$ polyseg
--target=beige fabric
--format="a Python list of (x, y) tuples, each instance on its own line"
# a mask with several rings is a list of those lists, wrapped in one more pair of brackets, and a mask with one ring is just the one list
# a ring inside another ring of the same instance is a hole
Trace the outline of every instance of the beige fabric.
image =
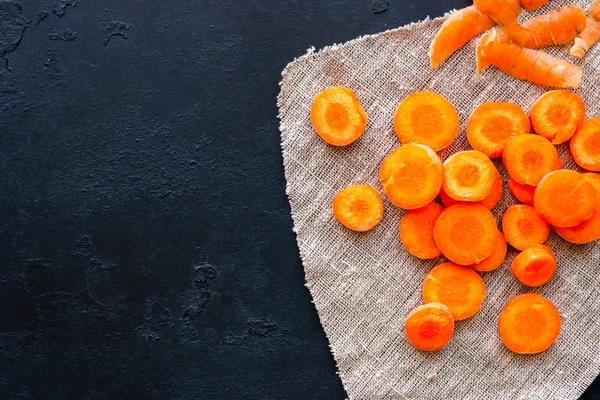
[[(445, 96), (457, 107), (461, 120), (461, 133), (450, 149), (439, 154), (444, 159), (452, 152), (469, 149), (464, 132), (469, 115), (478, 104), (487, 101), (509, 101), (518, 103), (526, 110), (545, 89), (507, 77), (492, 67), (475, 78), (474, 42), (470, 43), (434, 72), (428, 67), (427, 46), (444, 19), (436, 19), (362, 38), (317, 52), (312, 51), (289, 64), (284, 70), (279, 102), (282, 141), (287, 189), (307, 283), (326, 333), (346, 391), (352, 399), (577, 399), (600, 372), (600, 243), (580, 246), (567, 244), (553, 232), (548, 242), (556, 252), (559, 265), (557, 276), (537, 292), (554, 301), (562, 315), (563, 328), (557, 343), (542, 355), (517, 356), (504, 348), (497, 335), (497, 320), (502, 307), (513, 296), (530, 291), (510, 275), (509, 266), (517, 252), (510, 250), (505, 264), (497, 271), (484, 274), (488, 295), (481, 311), (469, 320), (458, 322), (454, 338), (444, 350), (429, 354), (414, 350), (406, 340), (402, 325), (409, 311), (421, 303), (421, 283), (425, 273), (443, 260), (421, 261), (407, 254), (401, 246), (398, 229), (400, 219), (404, 213), (385, 200), (385, 214), (381, 224), (369, 233), (357, 234), (343, 228), (332, 215), (331, 202), (335, 193), (352, 184), (367, 183), (381, 190), (376, 176), (383, 157), (399, 145), (392, 128), (392, 117), (399, 102), (414, 91), (429, 90)], [(370, 119), (366, 132), (358, 142), (346, 148), (336, 148), (325, 144), (311, 128), (309, 113), (312, 100), (319, 91), (331, 85), (345, 85), (355, 91)], [(586, 101), (589, 116), (600, 116), (600, 48), (598, 44), (581, 63), (584, 69), (583, 87), (577, 91)], [(513, 200), (505, 189), (503, 200), (494, 210), (497, 219)], [(574, 168), (565, 146), (559, 146), (566, 167)], [(565, 47), (549, 50), (563, 58), (572, 60)], [(551, 7), (566, 5), (571, 1), (552, 0)], [(499, 161), (495, 163), (506, 179), (506, 174)], [(590, 0), (580, 2), (587, 10)]]

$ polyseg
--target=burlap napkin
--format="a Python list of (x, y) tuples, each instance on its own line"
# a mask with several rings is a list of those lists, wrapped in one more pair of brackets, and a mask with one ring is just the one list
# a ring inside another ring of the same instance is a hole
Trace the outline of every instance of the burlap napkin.
[[(518, 103), (527, 111), (532, 103), (546, 89), (510, 78), (492, 67), (475, 77), (474, 40), (436, 71), (430, 70), (427, 54), (429, 42), (443, 22), (442, 18), (422, 22), (308, 53), (292, 62), (285, 68), (278, 101), (287, 190), (307, 283), (326, 333), (348, 397), (355, 399), (577, 399), (600, 372), (600, 244), (570, 245), (553, 233), (547, 242), (556, 252), (559, 267), (556, 278), (537, 291), (526, 288), (510, 275), (509, 266), (516, 253), (511, 249), (501, 269), (483, 275), (489, 293), (481, 311), (469, 320), (458, 322), (454, 338), (444, 350), (433, 353), (418, 352), (406, 340), (403, 323), (410, 310), (422, 303), (421, 284), (426, 273), (444, 259), (422, 261), (407, 254), (402, 248), (398, 231), (399, 222), (404, 213), (385, 200), (385, 214), (381, 224), (369, 233), (354, 233), (342, 227), (332, 215), (331, 202), (336, 192), (352, 184), (366, 183), (380, 189), (376, 173), (384, 156), (400, 145), (393, 132), (392, 117), (400, 101), (411, 93), (422, 90), (434, 91), (446, 97), (457, 107), (463, 129), (452, 147), (439, 155), (444, 159), (452, 152), (469, 149), (464, 131), (469, 115), (477, 105), (487, 101), (506, 101)], [(551, 299), (561, 311), (563, 326), (559, 339), (551, 349), (539, 355), (519, 356), (505, 349), (497, 334), (498, 315), (510, 297), (530, 291), (537, 292)], [(318, 92), (331, 85), (344, 85), (355, 91), (370, 119), (366, 132), (355, 144), (345, 148), (336, 148), (325, 144), (312, 129), (309, 116), (312, 100)], [(600, 116), (600, 44), (580, 63), (584, 70), (584, 82), (577, 92), (586, 101), (588, 117)], [(498, 219), (513, 200), (505, 189), (504, 197), (494, 211)], [(565, 0), (554, 0), (535, 14), (572, 3)], [(574, 168), (566, 146), (560, 146), (561, 155), (567, 168)], [(566, 46), (548, 51), (573, 61)], [(495, 163), (506, 179), (506, 173), (500, 162)], [(578, 2), (587, 9), (591, 0)]]

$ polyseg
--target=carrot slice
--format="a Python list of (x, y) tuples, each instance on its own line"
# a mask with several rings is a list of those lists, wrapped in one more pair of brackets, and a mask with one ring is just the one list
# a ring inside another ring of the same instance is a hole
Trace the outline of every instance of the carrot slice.
[(562, 168), (562, 162), (555, 147), (545, 137), (534, 135), (521, 135), (509, 141), (506, 146), (503, 155), (503, 162), (509, 174), (517, 183), (535, 186), (547, 173)]
[(470, 267), (458, 265), (454, 263), (444, 263), (433, 268), (426, 276), (423, 283), (422, 292), (423, 298), (425, 303), (437, 302), (445, 305), (449, 308), (453, 315), (455, 320), (463, 320), (472, 316), (481, 308), (486, 296), (486, 289), (483, 279)]
[(596, 20), (600, 21), (600, 0), (594, 0), (589, 9), (588, 12), (589, 17), (593, 18)]
[(570, 50), (570, 54), (576, 57), (581, 58), (588, 52), (590, 48), (596, 44), (600, 39), (600, 23), (594, 19), (588, 17), (586, 21), (586, 26), (585, 30), (578, 35), (574, 40), (574, 43)]
[(593, 118), (585, 121), (580, 129), (574, 135), (570, 143), (570, 150), (573, 158), (580, 167), (589, 171), (600, 172), (600, 118)]
[(368, 120), (367, 116), (355, 94), (351, 89), (339, 86), (326, 88), (316, 96), (313, 102), (310, 115), (313, 126), (320, 137), (329, 144), (337, 146), (345, 146), (354, 142), (364, 133)]
[(404, 248), (413, 256), (423, 259), (430, 259), (438, 257), (442, 254), (435, 244), (433, 237), (433, 228), (437, 219), (443, 210), (442, 206), (436, 203), (431, 203), (424, 207), (408, 211), (401, 220), (400, 227), (400, 235)]
[(504, 102), (488, 102), (482, 104), (475, 109), (469, 120), (466, 131), (468, 141), (473, 148), (481, 152), (491, 158), (501, 157), (505, 146), (513, 137), (530, 133), (530, 125), (529, 118), (521, 108), (516, 104)]
[(449, 260), (462, 265), (470, 265), (478, 263), (491, 256), (494, 249), (495, 238), (497, 229), (495, 218), (491, 212), (483, 206), (476, 204), (460, 203), (446, 208), (438, 218), (434, 227), (434, 240), (438, 248)]
[(435, 152), (427, 146), (419, 144), (406, 144), (389, 154), (384, 160), (379, 171), (379, 179), (382, 183), (386, 195), (394, 205), (406, 209), (414, 209), (423, 207), (432, 202), (439, 193), (443, 182), (443, 167), (441, 161)]
[(550, 0), (519, 0), (519, 1), (523, 8), (527, 10), (529, 12), (533, 11), (543, 5), (547, 4)]
[(533, 206), (535, 189), (536, 189), (536, 186), (524, 185), (517, 182), (511, 177), (509, 177), (507, 186), (510, 193), (516, 200), (526, 205)]
[(591, 218), (574, 227), (566, 228), (554, 227), (555, 231), (564, 239), (569, 242), (577, 244), (584, 244), (592, 242), (600, 238), (600, 175), (595, 173), (583, 173), (582, 177), (594, 186), (597, 196), (597, 205)]
[(555, 45), (562, 45), (572, 42), (577, 35), (585, 30), (586, 26), (586, 14), (582, 7), (578, 5), (569, 5), (552, 10), (546, 14), (530, 19), (523, 24), (523, 27), (531, 32), (529, 40), (522, 45), (528, 48), (537, 48)]
[(586, 111), (584, 102), (578, 95), (570, 91), (564, 90), (554, 90), (546, 93), (536, 100), (532, 106), (530, 112), (530, 116), (533, 129), (537, 134), (546, 138), (554, 144), (560, 144), (569, 140), (582, 125), (585, 119)]
[(511, 205), (505, 212), (502, 218), (502, 228), (505, 238), (510, 245), (519, 250), (524, 250), (528, 247), (535, 245), (544, 243), (547, 239), (550, 232), (549, 224), (543, 219), (533, 207), (526, 205)]
[[(494, 182), (492, 186), (491, 192), (482, 200), (477, 202), (473, 202), (473, 204), (479, 204), (485, 207), (490, 210), (494, 208), (499, 202), (502, 196), (503, 186), (503, 182), (502, 177), (499, 173), (495, 167), (495, 177)], [(448, 207), (455, 204), (461, 203), (461, 201), (456, 200), (451, 197), (446, 193), (443, 188), (440, 192), (440, 197), (445, 207)]]
[(444, 179), (443, 188), (446, 193), (455, 200), (464, 201), (480, 201), (490, 194), (495, 178), (496, 169), (490, 159), (484, 154), (476, 150), (457, 152), (449, 157), (444, 163)]
[(370, 230), (378, 224), (383, 216), (383, 205), (381, 197), (377, 190), (367, 185), (356, 185), (347, 188), (339, 192), (333, 199), (333, 211), (334, 215), (339, 222), (351, 230), (362, 232)]
[(484, 260), (476, 264), (470, 265), (474, 270), (480, 272), (487, 272), (492, 271), (496, 269), (502, 265), (506, 257), (507, 251), (507, 243), (502, 232), (497, 231), (495, 235), (494, 249), (492, 255)]
[(502, 27), (502, 28), (513, 41), (520, 45), (526, 42), (531, 37), (531, 32), (519, 25), (517, 20), (521, 12), (521, 6), (518, 0), (474, 0), (474, 5), (481, 11), (486, 14)]
[(550, 281), (555, 275), (557, 266), (556, 259), (552, 250), (547, 246), (541, 244), (529, 247), (515, 257), (511, 266), (511, 273), (523, 284), (532, 287), (539, 287)]
[(432, 351), (439, 350), (446, 346), (452, 337), (454, 332), (454, 319), (452, 314), (448, 307), (439, 303), (429, 303), (418, 307), (409, 314), (405, 323), (405, 330), (408, 340), (415, 348), (425, 351)]
[(535, 354), (546, 350), (557, 340), (561, 327), (561, 318), (559, 312), (551, 301), (538, 294), (528, 293), (516, 297), (510, 300), (500, 314), (499, 323), (499, 331), (501, 339), (506, 347), (513, 352), (521, 354)]
[(593, 185), (588, 180), (583, 178), (579, 173), (571, 170), (558, 170), (547, 174), (539, 183), (534, 196), (534, 206), (543, 218), (552, 225), (558, 227), (574, 227), (591, 218), (597, 205), (596, 192)]
[(435, 93), (429, 92), (418, 92), (409, 96), (401, 102), (394, 116), (394, 129), (397, 136), (401, 143), (418, 143), (426, 145), (436, 151), (442, 150), (450, 145), (456, 137), (460, 128), (460, 121), (456, 110), (452, 104), (445, 98)]

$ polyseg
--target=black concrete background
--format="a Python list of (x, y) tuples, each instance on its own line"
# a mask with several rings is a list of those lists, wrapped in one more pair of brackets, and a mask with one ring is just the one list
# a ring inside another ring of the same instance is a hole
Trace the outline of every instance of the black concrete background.
[[(343, 399), (345, 394), (303, 278), (284, 183), (275, 98), (283, 66), (311, 46), (319, 47), (377, 32), (468, 5), (467, 0), (289, 0), (278, 2), (267, 0), (38, 0), (0, 1), (0, 399)], [(598, 384), (584, 398), (600, 397)]]

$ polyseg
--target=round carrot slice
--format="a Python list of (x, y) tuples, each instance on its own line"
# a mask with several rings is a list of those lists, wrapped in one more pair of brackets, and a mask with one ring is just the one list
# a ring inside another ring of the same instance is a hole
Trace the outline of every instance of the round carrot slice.
[(430, 92), (418, 92), (409, 96), (401, 102), (394, 116), (394, 129), (397, 136), (401, 143), (418, 143), (426, 145), (436, 151), (442, 150), (450, 145), (456, 137), (460, 128), (460, 121), (456, 110), (452, 104), (445, 98), (437, 94)]
[(455, 320), (463, 320), (472, 316), (481, 308), (486, 296), (486, 289), (483, 279), (470, 267), (458, 265), (454, 263), (445, 263), (437, 266), (430, 271), (425, 277), (422, 289), (423, 298), (425, 303), (437, 302), (445, 305), (449, 308), (453, 315)]
[(313, 102), (310, 115), (312, 124), (318, 134), (323, 140), (329, 144), (337, 146), (345, 146), (354, 142), (364, 133), (368, 120), (367, 116), (355, 94), (351, 89), (339, 86), (334, 86), (324, 90), (316, 96)]
[(497, 231), (495, 237), (494, 248), (493, 252), (491, 256), (476, 264), (470, 265), (474, 270), (480, 272), (487, 272), (495, 270), (503, 264), (506, 257), (507, 251), (507, 243), (502, 232)]
[(560, 144), (569, 140), (581, 126), (584, 121), (586, 113), (585, 105), (582, 99), (576, 94), (567, 90), (554, 90), (546, 93), (536, 100), (532, 106), (530, 112), (530, 118), (533, 129), (537, 134), (546, 138), (554, 144)]
[(487, 197), (490, 193), (495, 180), (497, 171), (490, 159), (482, 153), (474, 150), (455, 153), (444, 162), (444, 178), (443, 189), (447, 195), (456, 200), (473, 202), (480, 201)]
[(404, 248), (413, 256), (423, 259), (430, 259), (438, 257), (442, 254), (435, 244), (433, 237), (433, 228), (437, 219), (443, 210), (442, 206), (436, 203), (432, 203), (422, 208), (408, 211), (401, 220), (400, 227), (400, 235)]
[(510, 140), (505, 147), (503, 155), (503, 162), (509, 174), (517, 183), (535, 186), (549, 172), (562, 168), (562, 162), (555, 147), (548, 140), (543, 137), (535, 135), (522, 135)]
[(535, 245), (528, 248), (515, 257), (511, 266), (511, 271), (516, 278), (524, 285), (532, 287), (538, 287), (543, 285), (552, 279), (556, 272), (557, 263), (553, 251), (548, 247), (544, 245)]
[(580, 129), (575, 134), (571, 140), (570, 145), (570, 150), (573, 158), (580, 167), (589, 171), (600, 171), (600, 118), (594, 118), (585, 121)]
[(384, 159), (379, 171), (379, 179), (382, 183), (384, 191), (393, 204), (404, 209), (414, 209), (423, 207), (432, 202), (439, 193), (443, 182), (443, 166), (438, 156), (433, 150), (426, 146), (418, 144), (406, 144), (391, 153)]
[(536, 186), (524, 185), (518, 183), (511, 177), (509, 177), (507, 186), (510, 193), (516, 200), (526, 205), (533, 206), (534, 196)]
[(550, 226), (539, 214), (534, 207), (526, 205), (511, 205), (505, 212), (502, 218), (502, 228), (506, 241), (515, 248), (522, 251), (531, 246), (544, 243), (547, 239), (550, 231)]
[(591, 218), (597, 205), (596, 192), (593, 185), (588, 180), (583, 178), (579, 173), (571, 170), (559, 170), (547, 174), (539, 183), (534, 196), (534, 206), (543, 218), (552, 225), (558, 227), (574, 227)]
[(505, 146), (511, 139), (517, 136), (530, 133), (530, 124), (529, 119), (525, 112), (516, 104), (504, 102), (488, 102), (482, 104), (475, 109), (470, 118), (466, 130), (467, 138), (470, 144), (474, 149), (479, 151), (491, 158), (501, 157)]
[(581, 175), (590, 183), (594, 186), (597, 196), (597, 205), (591, 218), (574, 227), (566, 228), (554, 227), (555, 231), (564, 239), (569, 242), (577, 244), (584, 244), (592, 242), (600, 238), (600, 175), (595, 173), (585, 173)]
[(370, 230), (378, 224), (383, 216), (383, 205), (381, 197), (375, 189), (367, 185), (356, 185), (345, 189), (339, 192), (333, 199), (333, 211), (334, 215), (338, 221), (351, 230), (362, 232)]
[(446, 346), (452, 337), (454, 332), (454, 319), (452, 314), (448, 307), (439, 303), (429, 303), (418, 307), (409, 314), (405, 323), (405, 332), (410, 343), (416, 348), (425, 351), (432, 351), (439, 350)]
[(510, 300), (501, 313), (499, 320), (499, 331), (501, 339), (506, 347), (513, 352), (521, 354), (535, 354), (546, 350), (557, 340), (561, 327), (561, 319), (558, 311), (552, 302), (540, 295), (532, 293), (528, 293), (516, 297)]
[(478, 263), (491, 256), (493, 251), (497, 229), (495, 218), (491, 212), (483, 206), (475, 204), (460, 203), (445, 209), (438, 218), (434, 227), (434, 240), (438, 248), (449, 260), (461, 265), (470, 265)]
[[(490, 193), (483, 200), (476, 202), (472, 202), (472, 203), (481, 205), (491, 210), (498, 204), (502, 196), (503, 186), (503, 182), (502, 177), (499, 173), (495, 167), (495, 178)], [(445, 207), (460, 203), (460, 201), (454, 199), (447, 194), (442, 187), (442, 189), (440, 192), (440, 197)]]

